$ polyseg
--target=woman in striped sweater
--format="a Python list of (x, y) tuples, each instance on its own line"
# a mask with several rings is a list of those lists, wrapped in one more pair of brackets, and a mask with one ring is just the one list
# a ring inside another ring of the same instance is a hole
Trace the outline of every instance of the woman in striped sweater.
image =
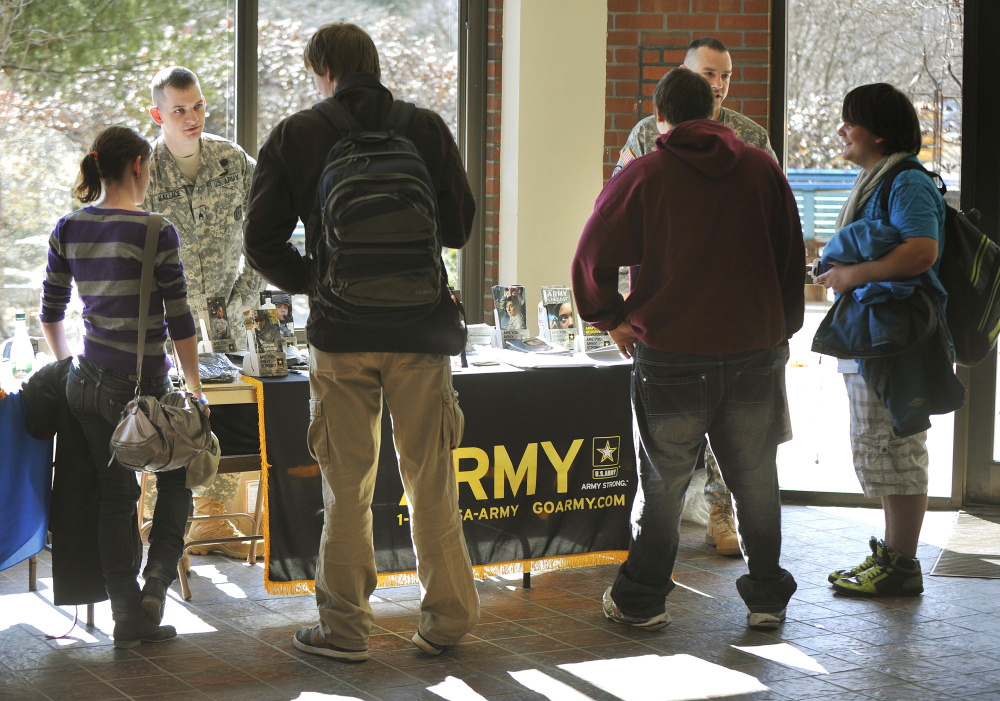
[[(99, 496), (98, 541), (102, 567), (114, 619), (115, 647), (133, 647), (144, 641), (157, 642), (177, 636), (173, 626), (160, 626), (166, 589), (174, 579), (192, 492), (185, 488), (186, 468), (157, 474), (159, 498), (156, 504), (142, 591), (137, 581), (141, 554), (136, 507), (139, 492), (136, 473), (120, 466), (111, 456), (109, 442), (124, 407), (135, 395), (140, 281), (148, 214), (139, 208), (149, 184), (150, 144), (133, 129), (116, 126), (102, 130), (81, 163), (81, 181), (74, 193), (87, 206), (60, 218), (50, 238), (40, 317), (47, 342), (59, 360), (71, 356), (62, 322), (74, 280), (82, 302), (85, 331), (82, 349), (67, 377), (67, 396), (70, 407), (86, 432), (97, 475)], [(201, 399), (194, 321), (188, 303), (177, 230), (165, 219), (158, 238), (154, 275), (140, 383), (143, 394), (160, 397), (171, 389), (165, 345), (168, 329), (189, 389)]]

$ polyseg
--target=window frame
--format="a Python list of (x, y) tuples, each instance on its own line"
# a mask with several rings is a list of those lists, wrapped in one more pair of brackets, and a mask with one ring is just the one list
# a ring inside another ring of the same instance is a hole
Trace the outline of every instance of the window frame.
[[(461, 289), (467, 319), (477, 320), (483, 318), (484, 298), (484, 239), (486, 90), (486, 5), (476, 0), (458, 0), (459, 53), (458, 126), (457, 142), (466, 167), (477, 208), (470, 239), (461, 252), (460, 264), (461, 280), (450, 282)], [(235, 141), (250, 154), (256, 155), (257, 134), (258, 70), (258, 0), (234, 0), (235, 80)]]
[[(995, 195), (1000, 189), (1000, 135), (992, 125), (986, 126), (984, 115), (994, 114), (1000, 105), (1000, 95), (985, 79), (985, 69), (1000, 60), (1000, 48), (990, 30), (1000, 19), (1000, 6), (992, 0), (963, 0), (965, 11), (963, 58), (964, 68), (963, 113), (962, 208), (977, 207), (983, 213), (982, 230), (996, 240), (999, 207)], [(966, 405), (955, 412), (951, 497), (929, 497), (929, 507), (953, 509), (972, 503), (1000, 503), (1000, 490), (997, 486), (1000, 464), (992, 459), (996, 402), (996, 355), (991, 353), (990, 358), (974, 368), (958, 368), (957, 376), (968, 389)], [(772, 0), (771, 12), (770, 139), (783, 169), (787, 148), (787, 92), (788, 0)], [(781, 490), (782, 502), (823, 506), (870, 506), (872, 501), (856, 494)]]

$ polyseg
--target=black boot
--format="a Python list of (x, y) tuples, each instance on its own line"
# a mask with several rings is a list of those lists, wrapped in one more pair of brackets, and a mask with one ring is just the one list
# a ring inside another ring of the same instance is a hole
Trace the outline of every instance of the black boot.
[(144, 642), (162, 642), (176, 637), (177, 633), (173, 626), (160, 626), (143, 616), (137, 619), (115, 621), (113, 637), (115, 648), (134, 648)]
[(147, 578), (142, 590), (141, 608), (145, 617), (157, 625), (162, 621), (168, 584), (156, 577), (151, 576)]

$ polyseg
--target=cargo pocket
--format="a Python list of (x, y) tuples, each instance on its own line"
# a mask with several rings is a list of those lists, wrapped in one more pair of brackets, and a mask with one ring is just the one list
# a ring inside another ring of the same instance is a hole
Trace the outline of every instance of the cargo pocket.
[(311, 398), (309, 403), (310, 413), (310, 421), (307, 434), (308, 451), (320, 466), (329, 464), (329, 433), (323, 408), (323, 403), (321, 399)]
[(891, 453), (898, 448), (901, 441), (895, 440), (887, 433), (870, 434), (865, 432), (858, 432), (852, 436), (852, 445), (855, 469), (863, 488), (870, 490), (877, 490), (881, 487), (897, 485), (900, 481), (899, 476), (893, 468), (893, 459)]
[(458, 448), (464, 435), (465, 421), (464, 413), (458, 402), (458, 393), (450, 386), (443, 390), (443, 412), (442, 427), (444, 449), (451, 450)]

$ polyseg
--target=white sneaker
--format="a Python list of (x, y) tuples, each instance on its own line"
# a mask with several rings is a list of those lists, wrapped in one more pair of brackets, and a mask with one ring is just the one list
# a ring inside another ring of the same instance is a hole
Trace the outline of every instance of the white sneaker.
[(603, 611), (605, 617), (616, 622), (632, 626), (643, 630), (652, 631), (658, 630), (670, 624), (671, 620), (669, 615), (665, 610), (662, 614), (646, 619), (635, 618), (622, 613), (611, 597), (611, 591), (612, 587), (609, 586), (604, 593), (602, 601)]
[(753, 628), (762, 629), (777, 629), (786, 618), (786, 608), (778, 612), (748, 612), (747, 616), (748, 626)]

